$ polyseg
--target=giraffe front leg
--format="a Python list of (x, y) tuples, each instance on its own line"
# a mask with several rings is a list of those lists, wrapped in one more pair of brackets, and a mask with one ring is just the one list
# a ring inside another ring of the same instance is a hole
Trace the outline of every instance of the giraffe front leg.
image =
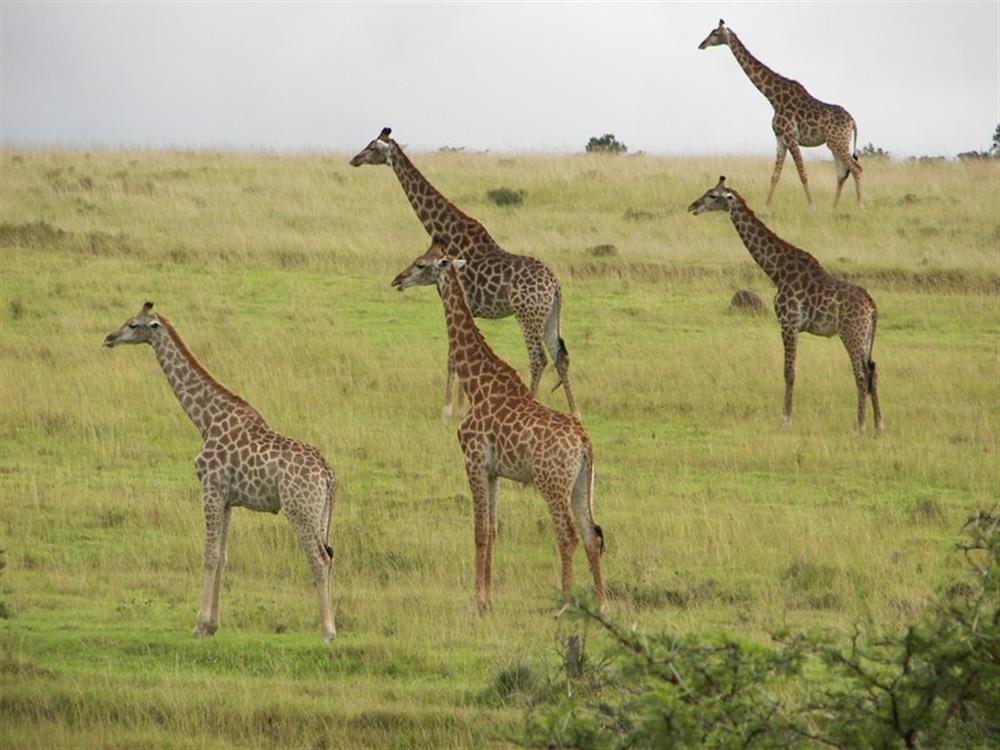
[(204, 510), (206, 531), (204, 553), (204, 571), (201, 601), (193, 635), (195, 639), (214, 634), (218, 627), (217, 613), (218, 599), (217, 584), (221, 583), (222, 554), (224, 547), (223, 541), (227, 528), (226, 516), (228, 512), (223, 494), (206, 488), (204, 492)]
[[(453, 387), (456, 376), (456, 370), (453, 356), (449, 353), (447, 365), (447, 375), (445, 396), (442, 411), (442, 420), (445, 424), (449, 421), (452, 415)], [(459, 384), (458, 393), (461, 400), (461, 384)]]
[(499, 477), (490, 477), (488, 481), (488, 525), (487, 546), (485, 567), (486, 597), (487, 601), (491, 601), (492, 595), (491, 585), (492, 579), (492, 561), (494, 554), (494, 547), (497, 535), (497, 510)]
[(791, 424), (792, 409), (795, 374), (798, 330), (794, 327), (789, 325), (782, 328), (782, 335), (784, 350), (784, 369), (785, 393), (782, 428), (784, 432), (790, 430)]
[(786, 157), (787, 149), (780, 136), (777, 137), (776, 159), (774, 169), (772, 174), (770, 188), (765, 203), (765, 207), (769, 206), (780, 178), (784, 162)]
[(220, 594), (224, 568), (227, 562), (228, 533), (231, 514), (231, 507), (226, 507), (224, 512), (218, 561), (213, 589), (209, 626), (211, 634), (216, 632), (220, 623), (219, 610)]
[(474, 535), (476, 552), (475, 563), (475, 594), (477, 610), (481, 615), (489, 611), (491, 602), (490, 595), (491, 582), (489, 578), (491, 571), (491, 562), (489, 558), (491, 551), (490, 539), (489, 496), (489, 486), (490, 480), (480, 454), (466, 455), (466, 466), (467, 476), (473, 498), (474, 522)]

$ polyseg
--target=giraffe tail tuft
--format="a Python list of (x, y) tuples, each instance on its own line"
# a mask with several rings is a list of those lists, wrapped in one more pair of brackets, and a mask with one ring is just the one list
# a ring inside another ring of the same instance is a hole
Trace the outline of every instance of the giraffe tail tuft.
[(594, 523), (593, 528), (595, 533), (600, 540), (600, 551), (602, 555), (605, 549), (605, 544), (603, 532), (602, 527)]
[(325, 544), (327, 545), (324, 545), (325, 551), (326, 551), (328, 556), (332, 559), (334, 554), (333, 549), (329, 544)]
[[(557, 338), (559, 347), (556, 356), (557, 371), (559, 371), (561, 363), (568, 362), (569, 353), (564, 340), (561, 336)], [(552, 393), (564, 384), (561, 376), (557, 383), (552, 387)]]
[(876, 364), (874, 360), (869, 359), (867, 365), (868, 369), (867, 388), (869, 394), (873, 393), (876, 374)]

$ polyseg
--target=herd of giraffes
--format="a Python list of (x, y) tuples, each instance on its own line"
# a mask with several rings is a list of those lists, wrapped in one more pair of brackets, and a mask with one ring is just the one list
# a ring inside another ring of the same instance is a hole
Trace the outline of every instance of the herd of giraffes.
[[(391, 281), (399, 291), (419, 285), (435, 285), (443, 302), (448, 341), (448, 365), (443, 419), (450, 419), (456, 378), (458, 409), (464, 393), (470, 403), (457, 431), (475, 509), (475, 601), (481, 614), (490, 608), (493, 547), (497, 533), (497, 492), (500, 477), (536, 486), (545, 499), (555, 527), (562, 568), (562, 595), (569, 602), (574, 551), (581, 537), (589, 561), (598, 606), (606, 607), (601, 562), (605, 537), (593, 514), (594, 455), (591, 442), (580, 420), (570, 381), (568, 349), (560, 333), (561, 290), (553, 271), (536, 259), (504, 251), (481, 224), (448, 201), (417, 169), (386, 128), (350, 161), (352, 165), (389, 165), (431, 239), (430, 247)], [(316, 448), (273, 431), (251, 405), (216, 381), (191, 353), (170, 321), (146, 302), (139, 313), (105, 338), (104, 346), (150, 343), (176, 397), (204, 439), (195, 463), (202, 486), (206, 529), (202, 596), (193, 636), (213, 635), (219, 627), (219, 600), (231, 510), (235, 507), (285, 514), (308, 559), (318, 595), (322, 635), (327, 642), (336, 634), (329, 592), (333, 553), (329, 540), (336, 489), (333, 470)], [(882, 431), (875, 364), (871, 356), (877, 320), (876, 305), (866, 290), (829, 275), (812, 255), (777, 237), (722, 178), (688, 207), (693, 214), (725, 210), (751, 255), (778, 288), (774, 303), (785, 350), (783, 428), (790, 427), (798, 334), (803, 331), (825, 337), (839, 335), (849, 354), (857, 388), (857, 429), (863, 433), (867, 398), (871, 398), (876, 434)], [(808, 201), (812, 203), (799, 146), (828, 145), (835, 157), (838, 177), (835, 207), (849, 173), (854, 179), (860, 207), (860, 166), (849, 144), (857, 126), (844, 108), (815, 100), (800, 83), (780, 76), (755, 59), (722, 20), (699, 47), (727, 45), (751, 81), (773, 103), (777, 156), (767, 201), (771, 201), (787, 150), (792, 152)], [(515, 370), (492, 351), (473, 319), (513, 316), (520, 323), (529, 355), (531, 382), (527, 388)], [(571, 414), (549, 409), (535, 398), (547, 361), (546, 350), (553, 359)]]

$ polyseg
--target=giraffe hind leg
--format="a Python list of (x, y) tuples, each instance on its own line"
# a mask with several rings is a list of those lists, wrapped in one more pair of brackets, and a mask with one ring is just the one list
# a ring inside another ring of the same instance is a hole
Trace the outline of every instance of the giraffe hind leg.
[(304, 481), (286, 482), (280, 491), (282, 508), (286, 508), (286, 517), (302, 548), (312, 574), (317, 596), (323, 641), (330, 641), (336, 634), (330, 599), (330, 579), (332, 567), (332, 551), (326, 537), (329, 499), (325, 488), (306, 486)]
[(593, 468), (589, 460), (584, 457), (578, 474), (574, 482), (571, 495), (571, 505), (583, 542), (593, 577), (595, 596), (599, 609), (604, 612), (606, 605), (606, 598), (601, 563), (601, 558), (604, 548), (604, 531), (594, 522), (592, 503), (593, 479)]
[(777, 185), (779, 181), (787, 152), (787, 148), (778, 136), (777, 143), (776, 158), (771, 180), (770, 188), (765, 203), (765, 207), (769, 206)]

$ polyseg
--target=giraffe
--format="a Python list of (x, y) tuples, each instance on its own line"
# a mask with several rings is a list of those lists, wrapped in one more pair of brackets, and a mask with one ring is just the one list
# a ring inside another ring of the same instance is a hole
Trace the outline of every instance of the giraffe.
[[(563, 385), (570, 411), (579, 416), (569, 380), (569, 353), (560, 332), (561, 292), (558, 280), (547, 266), (531, 257), (509, 253), (499, 246), (481, 223), (464, 213), (442, 195), (411, 162), (397, 142), (390, 137), (391, 129), (387, 127), (350, 161), (352, 166), (388, 164), (392, 168), (417, 216), (430, 236), (438, 234), (447, 235), (457, 256), (470, 262), (464, 284), (469, 305), (476, 317), (496, 319), (514, 315), (520, 325), (529, 355), (532, 396), (536, 396), (546, 362), (546, 347), (554, 362), (559, 379), (553, 390)], [(451, 417), (454, 365), (449, 358), (445, 398), (442, 416), (445, 421)], [(462, 390), (458, 389), (457, 406), (461, 407)], [(409, 270), (419, 277), (418, 269), (412, 266)]]
[(493, 549), (497, 531), (498, 482), (501, 477), (536, 486), (546, 502), (555, 527), (562, 568), (562, 595), (568, 603), (572, 580), (573, 552), (581, 535), (593, 576), (596, 599), (603, 610), (606, 602), (600, 561), (604, 545), (603, 529), (594, 522), (592, 496), (594, 468), (592, 444), (578, 417), (550, 409), (538, 402), (513, 369), (492, 351), (476, 325), (463, 288), (468, 271), (458, 271), (474, 262), (448, 255), (449, 239), (435, 236), (418, 273), (401, 273), (392, 283), (403, 290), (410, 286), (435, 284), (443, 301), (450, 354), (461, 388), (467, 395), (470, 409), (457, 430), (474, 505), (476, 560), (475, 597), (480, 614), (488, 610), (491, 602), (491, 574)]
[[(857, 127), (853, 117), (841, 106), (822, 102), (812, 96), (799, 82), (781, 76), (753, 57), (734, 32), (720, 19), (719, 25), (699, 44), (699, 49), (721, 45), (728, 45), (737, 61), (754, 86), (768, 99), (774, 110), (772, 127), (777, 143), (776, 161), (765, 206), (769, 206), (781, 174), (787, 151), (791, 151), (809, 206), (813, 204), (800, 146), (817, 147), (826, 143), (833, 155), (837, 170), (837, 185), (833, 208), (837, 206), (848, 175), (853, 176), (859, 208), (863, 209), (860, 180), (862, 168), (856, 155)], [(850, 147), (853, 132), (854, 148)]]
[(688, 210), (695, 215), (710, 211), (727, 211), (736, 229), (752, 257), (777, 286), (774, 308), (781, 327), (785, 358), (784, 375), (786, 385), (783, 418), (783, 429), (790, 428), (798, 335), (802, 331), (824, 337), (839, 335), (849, 355), (857, 387), (857, 430), (864, 433), (866, 398), (871, 397), (876, 434), (882, 433), (883, 425), (878, 399), (876, 365), (871, 357), (877, 322), (876, 304), (866, 290), (830, 275), (812, 255), (782, 240), (756, 216), (739, 193), (725, 185), (725, 177), (721, 176), (717, 184), (690, 205)]
[(283, 511), (305, 552), (318, 594), (323, 639), (328, 642), (335, 634), (329, 588), (333, 551), (328, 542), (337, 485), (331, 468), (315, 448), (270, 430), (263, 417), (248, 403), (214, 380), (187, 347), (167, 317), (152, 312), (153, 302), (146, 302), (139, 313), (105, 338), (104, 346), (110, 348), (123, 344), (150, 344), (182, 408), (202, 435), (203, 444), (194, 464), (202, 486), (206, 533), (204, 553), (203, 591), (193, 637), (213, 636), (219, 625), (219, 596), (224, 565), (231, 509), (237, 507), (272, 513)]

